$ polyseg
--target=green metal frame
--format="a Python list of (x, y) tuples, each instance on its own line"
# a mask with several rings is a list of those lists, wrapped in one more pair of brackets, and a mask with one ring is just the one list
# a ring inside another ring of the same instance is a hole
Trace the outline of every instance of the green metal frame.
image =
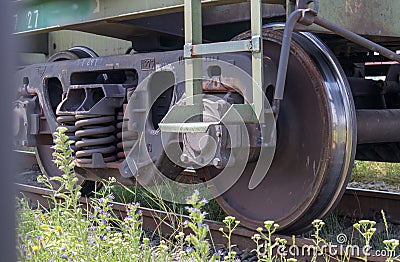
[[(263, 84), (263, 56), (262, 33), (262, 0), (251, 0), (251, 24), (252, 36), (250, 40), (246, 40), (216, 43), (206, 44), (202, 44), (201, 0), (185, 0), (184, 19), (185, 17), (185, 44), (184, 48), (185, 64), (185, 77), (186, 105), (180, 106), (175, 106), (159, 124), (160, 129), (165, 132), (206, 132), (209, 126), (219, 124), (223, 121), (226, 124), (237, 124), (245, 122), (250, 123), (264, 123), (264, 95), (262, 90)], [(231, 52), (241, 52), (244, 51), (252, 51), (252, 59), (253, 95), (251, 105), (235, 106), (230, 107), (223, 118), (220, 122), (202, 122), (202, 115), (203, 111), (202, 100), (202, 60), (196, 58), (201, 58), (202, 55)]]
[[(63, 29), (79, 29), (80, 27), (87, 26), (98, 23), (123, 21), (138, 18), (182, 11), (184, 7), (184, 0), (119, 0), (115, 1), (107, 0), (30, 0), (15, 0), (12, 2), (14, 11), (14, 33), (24, 35), (34, 33), (43, 33)], [(211, 6), (245, 2), (247, 0), (201, 0), (202, 6)], [(285, 0), (268, 0), (267, 2), (284, 4)]]
[(263, 79), (264, 75), (263, 64), (263, 55), (262, 32), (262, 4), (260, 0), (251, 0), (251, 23), (252, 39), (251, 39), (253, 46), (257, 46), (252, 50), (252, 61), (253, 95), (253, 105), (255, 113), (258, 119), (260, 124), (265, 123), (264, 114), (264, 100), (265, 96), (263, 92)]
[[(198, 117), (193, 121), (202, 121), (202, 82), (202, 61), (199, 59), (193, 59), (186, 57), (185, 60), (185, 82), (186, 104), (194, 107), (194, 115)], [(185, 0), (184, 15), (185, 37), (185, 50), (190, 45), (202, 44), (202, 5), (201, 0)], [(193, 56), (193, 58), (199, 58), (202, 56)]]
[[(182, 11), (184, 7), (184, 0), (82, 0), (13, 0), (14, 33), (24, 35), (35, 33), (44, 33), (64, 29), (74, 29), (78, 30), (82, 27), (107, 22), (117, 22), (142, 17)], [(334, 0), (319, 0), (319, 16), (335, 23), (357, 34), (373, 36), (379, 36), (400, 37), (400, 0)], [(246, 0), (202, 0), (202, 6), (212, 6), (246, 2)], [(290, 0), (263, 0), (263, 3), (288, 5), (287, 12), (293, 11)], [(307, 30), (322, 31), (317, 26)]]
[[(227, 124), (234, 125), (240, 125), (244, 122), (249, 123), (258, 123), (257, 115), (256, 117), (253, 106), (249, 104), (233, 104), (228, 110), (221, 118), (219, 121), (211, 122), (189, 122), (183, 123), (182, 120), (187, 119), (191, 116), (198, 113), (198, 107), (192, 105), (180, 106), (174, 106), (171, 110), (159, 125), (161, 130), (165, 132), (180, 132), (184, 133), (199, 132), (203, 133), (207, 132), (209, 127), (215, 125)], [(268, 111), (272, 116), (272, 109)]]

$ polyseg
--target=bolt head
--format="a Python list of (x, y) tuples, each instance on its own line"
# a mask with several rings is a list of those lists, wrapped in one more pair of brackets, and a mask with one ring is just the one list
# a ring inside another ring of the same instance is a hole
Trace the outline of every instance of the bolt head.
[(187, 154), (182, 154), (180, 158), (183, 163), (188, 163), (189, 162), (189, 158)]
[(221, 159), (219, 158), (214, 158), (212, 164), (213, 162), (213, 165), (217, 167), (221, 165)]

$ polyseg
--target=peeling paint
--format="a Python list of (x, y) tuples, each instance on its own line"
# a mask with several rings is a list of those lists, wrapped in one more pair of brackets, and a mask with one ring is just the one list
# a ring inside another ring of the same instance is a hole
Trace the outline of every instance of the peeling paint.
[(101, 12), (100, 11), (100, 0), (96, 0), (96, 7), (93, 11), (94, 14), (97, 13)]

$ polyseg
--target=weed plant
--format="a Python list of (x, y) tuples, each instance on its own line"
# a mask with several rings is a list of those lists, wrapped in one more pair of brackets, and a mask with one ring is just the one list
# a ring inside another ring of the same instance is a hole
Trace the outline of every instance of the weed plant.
[[(18, 199), (17, 216), (17, 243), (18, 261), (129, 261), (217, 261), (221, 259), (218, 253), (211, 255), (210, 250), (214, 249), (208, 227), (204, 222), (207, 213), (201, 209), (208, 203), (205, 199), (200, 199), (198, 191), (189, 197), (186, 209), (189, 215), (189, 221), (175, 225), (174, 238), (162, 238), (159, 243), (154, 244), (143, 229), (142, 215), (139, 208), (140, 204), (136, 202), (127, 205), (127, 216), (123, 219), (113, 213), (112, 208), (115, 197), (111, 191), (116, 179), (105, 180), (101, 191), (95, 193), (95, 197), (91, 198), (87, 205), (83, 205), (79, 201), (81, 197), (80, 188), (75, 172), (73, 152), (70, 147), (72, 143), (65, 134), (66, 129), (61, 127), (55, 132), (54, 161), (62, 172), (62, 176), (49, 178), (44, 176), (39, 177), (38, 181), (54, 191), (54, 194), (48, 197), (48, 209), (38, 203), (34, 209), (25, 198)], [(57, 181), (60, 187), (56, 188), (52, 185)], [(163, 203), (158, 202), (162, 208), (168, 209)], [(184, 228), (190, 230), (189, 234), (184, 234)]]

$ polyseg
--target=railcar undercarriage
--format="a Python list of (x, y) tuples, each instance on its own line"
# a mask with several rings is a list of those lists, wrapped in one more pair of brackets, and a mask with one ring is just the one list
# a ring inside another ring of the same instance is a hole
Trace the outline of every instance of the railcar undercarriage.
[[(308, 228), (314, 219), (326, 216), (335, 206), (343, 194), (355, 159), (400, 162), (400, 75), (399, 56), (392, 52), (400, 49), (400, 38), (377, 39), (381, 45), (375, 46), (339, 30), (330, 35), (325, 31), (301, 32), (301, 28), (315, 23), (329, 27), (329, 23), (318, 18), (316, 0), (312, 9), (303, 1), (296, 1), (286, 23), (268, 23), (258, 27), (252, 16), (252, 30), (240, 34), (219, 46), (202, 44), (201, 36), (193, 32), (185, 37), (176, 31), (153, 34), (160, 25), (152, 18), (153, 24), (138, 19), (128, 22), (136, 26), (145, 24), (153, 26), (147, 38), (133, 37), (135, 52), (124, 55), (100, 56), (88, 47), (76, 46), (51, 56), (47, 62), (26, 66), (17, 72), (18, 98), (15, 102), (15, 140), (17, 145), (35, 147), (38, 161), (42, 172), (49, 176), (60, 175), (52, 160), (53, 132), (60, 126), (66, 127), (69, 138), (74, 141), (76, 170), (84, 194), (89, 194), (101, 179), (113, 176), (123, 184), (151, 186), (160, 181), (159, 175), (165, 180), (179, 182), (181, 174), (189, 170), (207, 182), (205, 186), (218, 195), (217, 200), (226, 212), (238, 218), (245, 227), (257, 228), (266, 220), (275, 220), (285, 232), (301, 232)], [(285, 9), (280, 5), (275, 13), (258, 15), (259, 21), (269, 22), (282, 19)], [(249, 17), (237, 20), (225, 21), (225, 27), (248, 24)], [(195, 24), (196, 9), (186, 10), (194, 20), (185, 22), (185, 29)], [(218, 32), (218, 24), (211, 19), (205, 32)], [(256, 13), (257, 1), (251, 0), (252, 13)], [(290, 17), (294, 18), (295, 32), (290, 31)], [(377, 51), (387, 56), (375, 55), (370, 49)], [(186, 5), (197, 1), (185, 1)]]

